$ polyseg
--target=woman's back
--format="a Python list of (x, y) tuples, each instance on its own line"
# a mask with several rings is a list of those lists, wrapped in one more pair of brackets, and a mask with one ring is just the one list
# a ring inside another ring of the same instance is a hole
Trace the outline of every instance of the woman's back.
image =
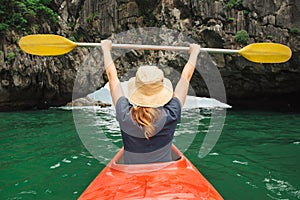
[(167, 162), (172, 160), (171, 155), (171, 147), (174, 134), (177, 124), (180, 119), (181, 111), (181, 107), (179, 99), (175, 97), (173, 98), (166, 104), (163, 107), (157, 108), (159, 112), (159, 116), (153, 124), (155, 128), (153, 136), (147, 139), (144, 134), (145, 131), (143, 127), (139, 126), (132, 118), (131, 111), (132, 106), (127, 98), (123, 96), (117, 101), (116, 110), (116, 114), (118, 122), (119, 122), (124, 146), (124, 155), (125, 163), (130, 164), (148, 163), (157, 162)]

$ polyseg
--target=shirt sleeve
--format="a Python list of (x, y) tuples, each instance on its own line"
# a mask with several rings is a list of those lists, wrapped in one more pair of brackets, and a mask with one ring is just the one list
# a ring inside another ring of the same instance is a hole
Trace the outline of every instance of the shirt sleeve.
[(164, 107), (168, 113), (170, 117), (174, 120), (179, 120), (181, 115), (181, 105), (180, 101), (177, 97), (173, 97)]
[(125, 120), (126, 118), (130, 113), (130, 111), (131, 105), (128, 100), (125, 96), (121, 96), (117, 101), (116, 106), (116, 117), (117, 121), (121, 122)]

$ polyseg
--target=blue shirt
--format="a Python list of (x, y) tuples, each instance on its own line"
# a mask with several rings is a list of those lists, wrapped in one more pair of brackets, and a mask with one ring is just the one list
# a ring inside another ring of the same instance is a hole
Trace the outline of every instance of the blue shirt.
[(122, 96), (118, 100), (116, 104), (116, 118), (119, 123), (121, 131), (123, 141), (124, 149), (124, 160), (126, 164), (154, 163), (155, 162), (167, 162), (172, 160), (171, 154), (171, 150), (172, 142), (177, 124), (180, 119), (181, 111), (181, 106), (180, 102), (178, 98), (174, 97), (165, 105), (162, 107), (158, 108), (160, 111), (160, 116), (158, 120), (154, 123), (155, 130), (155, 134), (147, 140), (144, 135), (144, 128), (138, 125), (132, 118), (130, 113), (131, 105), (126, 97)]

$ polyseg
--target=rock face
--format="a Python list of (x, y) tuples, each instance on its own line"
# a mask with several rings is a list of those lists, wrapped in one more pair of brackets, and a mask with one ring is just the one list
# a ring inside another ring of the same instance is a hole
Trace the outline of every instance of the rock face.
[(93, 106), (102, 107), (100, 108), (106, 107), (110, 107), (111, 105), (112, 104), (108, 104), (100, 101), (97, 101), (88, 97), (83, 97), (85, 98), (79, 98), (73, 101), (66, 104), (67, 107), (78, 107)]
[[(126, 30), (141, 27), (164, 27), (182, 32), (192, 37), (204, 47), (212, 47), (234, 49), (240, 48), (244, 45), (234, 41), (234, 37), (238, 30), (246, 30), (249, 35), (248, 44), (256, 42), (275, 42), (287, 45), (293, 50), (293, 56), (288, 62), (281, 64), (259, 64), (250, 62), (239, 56), (221, 55), (211, 55), (218, 67), (224, 82), (228, 103), (234, 106), (261, 107), (270, 105), (295, 108), (300, 99), (300, 61), (299, 57), (300, 41), (300, 0), (246, 0), (240, 1), (212, 0), (147, 0), (143, 1), (133, 0), (107, 0), (103, 1), (89, 0), (78, 0), (68, 1), (58, 0), (51, 6), (59, 15), (59, 29), (52, 29), (50, 24), (43, 24), (43, 33), (55, 33), (80, 42), (99, 42), (104, 39)], [(105, 84), (105, 78), (101, 75), (104, 69), (84, 68), (91, 63), (85, 63), (84, 58), (90, 51), (85, 48), (79, 48), (68, 54), (56, 57), (42, 57), (29, 55), (20, 51), (16, 43), (21, 36), (11, 32), (1, 39), (0, 54), (0, 111), (6, 111), (28, 109), (64, 105), (74, 97), (82, 97)], [(134, 52), (128, 55), (117, 67), (121, 76), (132, 64), (137, 63), (142, 54)], [(191, 81), (197, 96), (209, 96), (205, 84), (196, 73)], [(183, 62), (176, 58), (172, 58), (169, 62), (181, 69)], [(74, 95), (73, 90), (74, 82), (86, 88)], [(101, 55), (97, 55), (91, 65), (102, 65)], [(154, 59), (158, 54), (149, 52), (149, 60)], [(84, 75), (80, 77), (76, 74), (81, 70), (85, 70)], [(168, 58), (167, 54), (159, 54), (162, 57)]]

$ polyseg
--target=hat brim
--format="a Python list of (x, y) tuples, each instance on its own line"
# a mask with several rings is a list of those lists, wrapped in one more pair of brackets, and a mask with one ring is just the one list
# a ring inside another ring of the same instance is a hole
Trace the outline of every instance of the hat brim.
[(143, 92), (144, 88), (140, 86), (141, 87), (137, 87), (135, 83), (135, 76), (128, 81), (128, 98), (130, 102), (134, 105), (144, 107), (160, 107), (164, 105), (170, 101), (172, 99), (173, 95), (173, 88), (172, 84), (170, 80), (166, 78), (163, 79), (163, 88), (158, 92), (152, 95), (147, 95)]

